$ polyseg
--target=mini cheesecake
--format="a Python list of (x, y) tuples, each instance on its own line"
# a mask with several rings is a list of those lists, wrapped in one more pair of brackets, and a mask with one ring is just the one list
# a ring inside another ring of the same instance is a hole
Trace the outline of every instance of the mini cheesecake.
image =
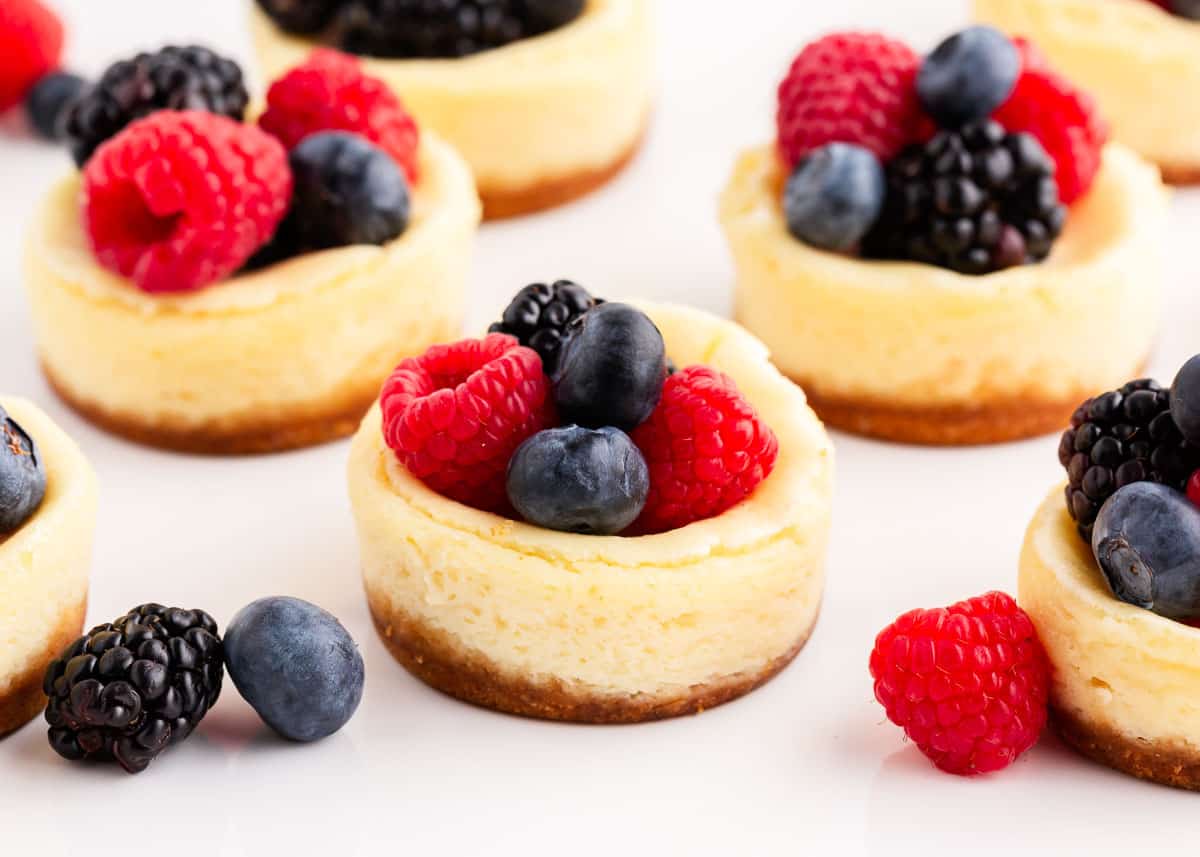
[(47, 666), (82, 630), (87, 605), (88, 577), (96, 515), (97, 491), (95, 474), (76, 445), (39, 409), (24, 399), (2, 397), (0, 405), (33, 438), (47, 474), (45, 495), (35, 514), (10, 536), (0, 536), (0, 736), (12, 732), (37, 715), (47, 703), (41, 687)]
[(414, 188), (411, 224), (400, 237), (381, 247), (358, 245), (305, 254), (191, 293), (151, 294), (101, 267), (93, 257), (79, 214), (80, 177), (73, 175), (53, 187), (36, 217), (26, 243), (25, 276), (43, 371), (64, 401), (97, 424), (137, 442), (182, 451), (225, 454), (274, 451), (317, 443), (352, 433), (376, 395), (383, 380), (400, 359), (459, 333), (464, 311), (466, 278), (481, 207), (468, 168), (448, 145), (424, 133), (420, 153), (421, 182)]
[(974, 0), (975, 18), (1017, 35), (1030, 37), (1065, 74), (1092, 92), (1110, 122), (1115, 138), (1160, 165), (1167, 180), (1174, 183), (1200, 183), (1200, 108), (1194, 96), (1200, 88), (1200, 23), (1171, 14), (1148, 0)]
[(779, 439), (779, 456), (773, 472), (744, 502), (715, 517), (661, 534), (638, 537), (580, 535), (549, 530), (472, 509), (437, 494), (411, 475), (384, 443), (378, 406), (369, 413), (354, 441), (349, 464), (349, 488), (357, 524), (367, 600), (378, 631), (395, 658), (420, 680), (457, 698), (497, 710), (546, 719), (598, 723), (636, 722), (693, 713), (741, 696), (770, 679), (792, 660), (811, 634), (822, 596), (834, 457), (822, 425), (806, 404), (804, 393), (771, 367), (765, 346), (734, 324), (695, 310), (667, 305), (645, 305), (677, 365), (704, 363), (729, 374)]
[(1072, 206), (1066, 227), (1048, 261), (974, 277), (920, 263), (870, 261), (812, 248), (789, 234), (780, 198), (787, 171), (771, 145), (748, 151), (739, 158), (720, 202), (720, 218), (737, 266), (736, 313), (738, 320), (766, 343), (779, 370), (804, 387), (815, 410), (827, 424), (861, 434), (911, 443), (966, 444), (996, 442), (1037, 435), (1063, 426), (1079, 401), (1134, 376), (1148, 357), (1159, 322), (1163, 259), (1161, 239), (1167, 218), (1168, 195), (1155, 168), (1121, 145), (1107, 146), (1102, 167), (1089, 193)]
[[(630, 161), (641, 141), (650, 113), (653, 71), (652, 4), (646, 0), (590, 0), (580, 17), (556, 30), (462, 58), (440, 59), (396, 59), (362, 58), (365, 71), (389, 83), (422, 126), (439, 132), (461, 153), (472, 167), (488, 219), (514, 216), (562, 204), (602, 186)], [(251, 34), (263, 76), (271, 80), (302, 61), (315, 45), (314, 41), (286, 34), (256, 5), (251, 4)]]
[(1200, 630), (1116, 599), (1109, 589), (1088, 545), (1081, 539), (1063, 503), (1061, 489), (1054, 490), (1040, 508), (1029, 527), (1020, 559), (1019, 602), (1032, 618), (1053, 667), (1051, 698), (1052, 721), (1065, 741), (1089, 758), (1134, 776), (1177, 787), (1200, 790)]

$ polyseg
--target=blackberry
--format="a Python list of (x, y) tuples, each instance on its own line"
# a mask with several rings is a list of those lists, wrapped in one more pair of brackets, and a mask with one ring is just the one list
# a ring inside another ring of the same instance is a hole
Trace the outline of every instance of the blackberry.
[(256, 0), (259, 7), (282, 29), (288, 32), (298, 34), (312, 34), (323, 30), (329, 23), (342, 4), (342, 0)]
[(1182, 490), (1191, 474), (1200, 466), (1200, 448), (1187, 443), (1173, 420), (1170, 410), (1170, 393), (1152, 380), (1142, 379), (1084, 402), (1072, 416), (1070, 426), (1061, 437), (1058, 454), (1070, 480), (1066, 490), (1066, 503), (1081, 535), (1090, 542), (1093, 525), (1102, 505), (1117, 489), (1133, 483), (1147, 481)]
[(335, 43), (348, 52), (384, 57), (459, 57), (502, 46), (561, 26), (579, 15), (583, 8), (583, 0), (349, 0), (336, 18), (333, 30)]
[(969, 123), (957, 131), (941, 131), (925, 144), (908, 147), (887, 166), (887, 194), (882, 213), (863, 243), (863, 254), (874, 258), (912, 260), (961, 272), (978, 275), (1046, 259), (1065, 222), (1066, 208), (1060, 203), (1053, 162), (1035, 138), (1025, 133), (1010, 134), (992, 120)]
[(571, 322), (604, 301), (593, 297), (581, 286), (566, 280), (559, 280), (550, 285), (536, 283), (525, 287), (518, 292), (503, 313), (502, 320), (489, 326), (489, 333), (505, 333), (516, 337), (521, 343), (534, 349), (542, 358), (544, 371), (549, 375), (557, 368), (558, 356), (565, 338), (566, 329)]
[(233, 61), (200, 46), (177, 47), (168, 46), (155, 53), (140, 53), (132, 59), (119, 61), (110, 66), (96, 83), (75, 100), (65, 116), (64, 135), (76, 164), (82, 167), (100, 145), (135, 120), (162, 109), (181, 110), (204, 110), (241, 121), (248, 102), (248, 94), (240, 67)]
[(145, 603), (110, 623), (99, 625), (73, 643), (47, 668), (43, 688), (49, 700), (44, 719), (49, 723), (48, 742), (59, 754), (70, 760), (92, 759), (117, 762), (129, 773), (141, 772), (168, 746), (183, 741), (218, 700), (223, 677), (223, 649), (215, 621), (205, 612)]

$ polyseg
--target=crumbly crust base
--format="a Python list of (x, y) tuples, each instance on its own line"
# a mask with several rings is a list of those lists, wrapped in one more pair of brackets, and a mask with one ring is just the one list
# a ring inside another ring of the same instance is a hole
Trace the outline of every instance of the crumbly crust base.
[(42, 370), (50, 386), (65, 403), (91, 423), (113, 434), (143, 445), (178, 452), (209, 455), (245, 455), (278, 452), (325, 443), (353, 434), (377, 396), (382, 380), (373, 378), (370, 384), (358, 383), (351, 390), (336, 397), (312, 403), (290, 416), (263, 420), (246, 419), (241, 421), (199, 426), (185, 426), (140, 419), (132, 415), (114, 413), (97, 404), (77, 398), (43, 360)]
[(639, 723), (698, 713), (736, 699), (763, 685), (785, 668), (802, 649), (812, 632), (811, 626), (792, 647), (753, 673), (742, 673), (691, 687), (677, 694), (598, 695), (594, 690), (555, 679), (537, 681), (501, 669), (482, 652), (466, 649), (455, 639), (410, 614), (392, 609), (387, 599), (367, 590), (368, 603), (379, 636), (394, 658), (418, 679), (439, 691), (473, 705), (522, 716), (548, 720), (600, 724)]
[(1187, 165), (1179, 164), (1174, 165), (1168, 164), (1159, 164), (1165, 182), (1172, 185), (1183, 186), (1200, 184), (1200, 163)]
[(1065, 742), (1075, 750), (1097, 762), (1135, 777), (1182, 789), (1200, 790), (1200, 751), (1181, 742), (1145, 741), (1130, 738), (1109, 725), (1085, 721), (1077, 715), (1052, 705), (1051, 719), (1057, 732)]
[(37, 716), (45, 708), (46, 700), (42, 687), (47, 666), (55, 658), (82, 633), (86, 610), (86, 595), (84, 600), (76, 604), (67, 606), (60, 612), (58, 624), (53, 632), (45, 649), (0, 695), (0, 738), (18, 729)]
[(498, 220), (530, 214), (565, 204), (588, 194), (606, 184), (624, 170), (637, 154), (645, 138), (646, 124), (630, 145), (604, 166), (544, 180), (522, 187), (515, 188), (507, 187), (503, 188), (481, 185), (478, 190), (483, 206), (483, 220)]

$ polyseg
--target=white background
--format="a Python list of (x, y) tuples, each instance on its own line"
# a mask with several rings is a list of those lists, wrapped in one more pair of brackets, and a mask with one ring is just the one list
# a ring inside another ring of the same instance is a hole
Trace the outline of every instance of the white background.
[[(1016, 558), (1027, 519), (1059, 475), (1054, 438), (975, 450), (928, 450), (836, 437), (839, 471), (828, 590), (818, 632), (795, 663), (774, 682), (743, 700), (695, 717), (645, 726), (608, 728), (545, 724), (477, 710), (425, 689), (393, 662), (374, 636), (361, 594), (356, 549), (343, 479), (346, 443), (275, 457), (224, 460), (176, 456), (138, 448), (93, 430), (54, 399), (36, 369), (19, 268), (21, 236), (41, 192), (69, 165), (65, 154), (25, 138), (11, 114), (0, 129), (0, 389), (33, 397), (79, 441), (100, 474), (102, 497), (88, 620), (99, 623), (147, 600), (206, 608), (224, 625), (239, 607), (260, 595), (289, 594), (311, 599), (337, 614), (357, 638), (367, 663), (366, 700), (346, 730), (316, 746), (292, 746), (273, 738), (230, 686), (193, 738), (135, 778), (105, 767), (70, 765), (50, 752), (38, 721), (0, 743), (0, 854), (119, 854), (137, 849), (161, 855), (574, 854), (926, 854), (971, 849), (971, 853), (1118, 853), (1131, 847), (1195, 847), (1200, 797), (1137, 782), (1076, 757), (1050, 736), (1004, 773), (971, 781), (940, 774), (886, 722), (873, 697), (865, 662), (876, 632), (900, 612), (1015, 585)], [(710, 3), (665, 0), (662, 4), (660, 102), (647, 148), (631, 169), (605, 190), (564, 210), (483, 228), (478, 239), (471, 324), (479, 330), (520, 286), (537, 279), (573, 277), (603, 296), (669, 298), (727, 313), (733, 272), (716, 222), (716, 198), (737, 150), (771, 135), (774, 88), (795, 50), (816, 33), (849, 26), (889, 29), (924, 49), (966, 20), (966, 3), (779, 0)], [(57, 0), (70, 29), (69, 62), (90, 73), (136, 49), (189, 39), (248, 56), (239, 1)], [(1172, 227), (1168, 322), (1153, 369), (1164, 382), (1197, 347), (1199, 192), (1178, 198)]]

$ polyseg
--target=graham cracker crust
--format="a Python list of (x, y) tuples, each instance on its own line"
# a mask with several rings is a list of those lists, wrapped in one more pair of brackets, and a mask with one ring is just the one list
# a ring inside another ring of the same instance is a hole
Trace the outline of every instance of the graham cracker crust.
[(1181, 789), (1200, 790), (1200, 750), (1186, 746), (1182, 742), (1144, 741), (1132, 739), (1109, 726), (1086, 722), (1074, 714), (1052, 706), (1051, 721), (1064, 742), (1088, 758), (1119, 771), (1138, 778)]
[(793, 381), (803, 388), (813, 409), (827, 426), (864, 436), (909, 444), (951, 446), (991, 444), (1030, 438), (1058, 431), (1066, 427), (1073, 412), (1092, 393), (1082, 392), (1054, 401), (1039, 401), (1022, 398), (993, 399), (975, 406), (905, 406), (872, 399), (823, 395), (803, 380), (792, 377)]
[(127, 415), (110, 412), (102, 407), (75, 397), (43, 361), (42, 370), (49, 384), (59, 398), (91, 423), (113, 434), (139, 444), (177, 452), (208, 455), (245, 455), (278, 452), (325, 443), (353, 434), (377, 396), (382, 383), (360, 384), (350, 393), (337, 399), (314, 404), (293, 416), (256, 421), (251, 419), (232, 424), (183, 427), (145, 421)]
[(784, 669), (802, 649), (811, 634), (812, 626), (790, 649), (754, 673), (735, 675), (705, 684), (692, 686), (674, 696), (637, 695), (621, 697), (603, 696), (555, 678), (540, 682), (499, 669), (484, 653), (465, 649), (448, 635), (407, 614), (389, 609), (383, 599), (374, 597), (368, 589), (368, 602), (377, 632), (390, 653), (411, 674), (438, 691), (474, 705), (516, 715), (547, 720), (594, 724), (630, 724), (695, 714), (733, 700), (760, 687)]
[(606, 184), (624, 169), (637, 154), (645, 138), (646, 124), (630, 146), (608, 164), (599, 168), (580, 171), (570, 175), (553, 178), (520, 188), (490, 188), (485, 185), (479, 187), (478, 191), (483, 204), (483, 220), (498, 220), (526, 215), (561, 205), (586, 195)]
[(43, 680), (48, 664), (55, 658), (82, 633), (86, 610), (86, 597), (81, 603), (65, 608), (60, 615), (59, 623), (51, 635), (45, 649), (13, 682), (4, 693), (0, 694), (0, 738), (16, 730), (37, 716), (45, 708), (46, 698), (42, 690)]
[(1200, 164), (1184, 165), (1159, 164), (1164, 181), (1169, 184), (1178, 186), (1195, 185), (1200, 184)]

